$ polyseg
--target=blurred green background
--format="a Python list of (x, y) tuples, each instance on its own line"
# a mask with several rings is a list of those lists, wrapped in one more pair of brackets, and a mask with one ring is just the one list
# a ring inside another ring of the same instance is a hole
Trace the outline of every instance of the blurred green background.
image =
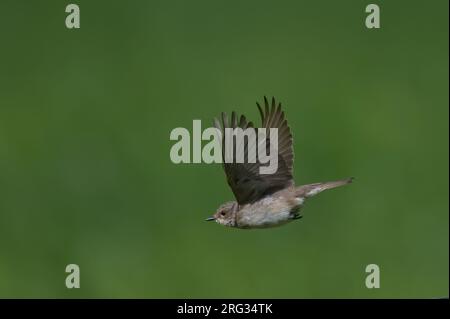
[[(65, 7), (70, 1), (0, 1), (0, 297), (190, 298), (213, 297), (362, 298), (431, 297), (448, 296), (449, 286), (448, 1), (375, 1), (381, 8), (381, 30), (369, 30), (364, 26), (366, 1), (99, 1), (76, 1), (81, 10), (81, 30), (65, 29)], [(204, 221), (222, 202), (233, 199), (220, 165), (193, 164), (175, 165), (169, 160), (170, 132), (174, 127), (191, 127), (194, 118), (209, 126), (212, 118), (222, 111), (236, 110), (259, 122), (255, 102), (264, 96), (276, 96), (283, 104), (295, 137), (295, 180), (299, 184), (356, 176), (356, 182), (348, 187), (326, 192), (306, 203), (304, 219), (276, 229), (247, 231), (227, 228)], [(73, 262), (81, 267), (81, 290), (65, 288), (65, 266)], [(365, 267), (374, 262), (381, 268), (381, 289), (365, 288)]]

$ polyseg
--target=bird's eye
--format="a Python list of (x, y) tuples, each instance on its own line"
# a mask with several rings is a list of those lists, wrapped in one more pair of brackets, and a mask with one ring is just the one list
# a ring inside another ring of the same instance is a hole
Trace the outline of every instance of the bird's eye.
[(221, 216), (225, 216), (226, 213), (223, 211), (220, 213)]

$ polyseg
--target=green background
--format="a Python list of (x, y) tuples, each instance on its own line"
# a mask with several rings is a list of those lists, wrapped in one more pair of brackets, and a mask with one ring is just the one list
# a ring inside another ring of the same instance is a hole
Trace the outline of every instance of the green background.
[[(81, 30), (70, 30), (65, 27), (65, 1), (0, 1), (0, 297), (126, 297), (152, 298), (247, 297), (329, 298), (434, 297), (449, 296), (448, 114), (448, 1), (375, 1), (381, 8), (381, 29), (371, 31), (364, 26), (366, 1), (77, 1), (81, 10)], [(233, 199), (220, 165), (193, 164), (175, 165), (169, 160), (170, 132), (175, 127), (191, 128), (193, 119), (202, 119), (205, 127), (222, 111), (236, 110), (259, 122), (255, 102), (264, 96), (276, 96), (283, 104), (294, 135), (296, 183), (301, 184), (356, 176), (354, 185), (326, 192), (307, 202), (303, 219), (279, 228), (264, 230), (235, 230), (204, 221), (222, 202)], [(65, 266), (73, 262), (81, 267), (81, 290), (65, 288)], [(365, 267), (374, 262), (381, 268), (381, 289), (365, 288)]]

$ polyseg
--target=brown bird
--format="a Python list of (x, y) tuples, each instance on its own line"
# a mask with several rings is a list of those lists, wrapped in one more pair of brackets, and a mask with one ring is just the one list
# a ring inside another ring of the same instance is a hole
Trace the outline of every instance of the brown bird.
[[(282, 225), (294, 220), (301, 218), (300, 211), (304, 204), (306, 199), (316, 195), (322, 191), (351, 183), (354, 178), (350, 178), (334, 181), (295, 186), (293, 179), (293, 157), (292, 135), (280, 103), (277, 104), (273, 97), (270, 106), (266, 97), (264, 97), (264, 111), (258, 103), (257, 104), (262, 120), (261, 128), (265, 128), (267, 133), (266, 145), (270, 147), (270, 133), (269, 128), (278, 128), (278, 166), (275, 174), (260, 174), (260, 167), (265, 165), (258, 160), (252, 163), (245, 161), (241, 163), (235, 162), (237, 152), (233, 152), (233, 161), (229, 163), (223, 162), (223, 166), (229, 186), (234, 194), (236, 201), (231, 201), (223, 204), (219, 207), (214, 215), (206, 220), (213, 221), (226, 226), (248, 229), (253, 228), (267, 228)], [(254, 129), (252, 122), (248, 122), (243, 114), (239, 119), (233, 111), (230, 122), (226, 113), (222, 113), (222, 124), (214, 118), (214, 125), (222, 134), (222, 156), (224, 159), (225, 149), (225, 128), (231, 128)], [(247, 155), (253, 146), (246, 141), (244, 147), (244, 154)]]

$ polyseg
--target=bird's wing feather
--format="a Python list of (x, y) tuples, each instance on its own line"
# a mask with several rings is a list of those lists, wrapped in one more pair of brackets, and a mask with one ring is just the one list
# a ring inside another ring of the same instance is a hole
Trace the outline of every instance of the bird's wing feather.
[(248, 140), (244, 139), (244, 163), (236, 163), (236, 151), (239, 145), (234, 145), (233, 152), (233, 159), (232, 163), (225, 163), (225, 142), (230, 143), (231, 139), (225, 140), (225, 128), (231, 128), (254, 129), (257, 137), (257, 132), (252, 122), (248, 122), (245, 116), (241, 115), (239, 119), (234, 111), (229, 119), (225, 113), (222, 113), (222, 122), (214, 118), (214, 124), (216, 128), (220, 130), (222, 138), (222, 151), (223, 165), (227, 180), (236, 198), (237, 202), (241, 205), (254, 202), (267, 195), (289, 186), (293, 185), (292, 176), (293, 155), (292, 138), (291, 133), (280, 104), (276, 105), (275, 99), (272, 98), (271, 107), (264, 96), (264, 111), (258, 103), (257, 104), (262, 120), (261, 128), (266, 128), (266, 140), (259, 143), (266, 143), (266, 151), (270, 146), (270, 132), (269, 128), (278, 128), (278, 167), (276, 172), (272, 174), (260, 174), (260, 167), (268, 165), (262, 163), (256, 157), (256, 163), (248, 163), (248, 156), (249, 150), (254, 150), (258, 155), (258, 149), (259, 145), (249, 145)]

